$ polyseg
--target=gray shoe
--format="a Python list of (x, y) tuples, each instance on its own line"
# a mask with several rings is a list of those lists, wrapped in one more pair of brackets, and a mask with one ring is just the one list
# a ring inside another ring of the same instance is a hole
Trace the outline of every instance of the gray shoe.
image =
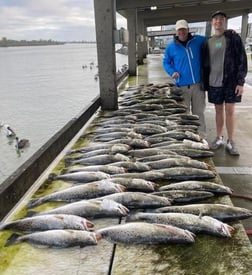
[(221, 137), (216, 137), (214, 141), (210, 144), (210, 148), (211, 150), (215, 150), (222, 146), (223, 144), (224, 146), (224, 140), (223, 136)]
[(227, 140), (226, 149), (230, 155), (237, 156), (241, 155), (240, 154), (238, 150), (234, 141), (231, 141)]

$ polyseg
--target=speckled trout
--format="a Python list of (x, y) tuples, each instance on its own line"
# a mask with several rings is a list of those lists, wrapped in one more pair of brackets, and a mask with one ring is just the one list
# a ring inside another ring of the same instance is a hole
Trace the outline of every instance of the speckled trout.
[(113, 179), (110, 179), (115, 183), (117, 183), (126, 187), (126, 191), (133, 191), (148, 192), (152, 192), (155, 190), (156, 186), (156, 185), (154, 182), (139, 178), (123, 178), (115, 176)]
[(153, 169), (161, 169), (165, 168), (178, 167), (178, 166), (183, 167), (191, 167), (201, 169), (209, 170), (209, 165), (204, 162), (201, 161), (188, 158), (178, 158), (172, 157), (174, 158), (167, 158), (159, 160), (153, 161), (145, 162), (147, 165)]
[(127, 216), (127, 221), (142, 221), (151, 223), (166, 224), (176, 226), (180, 228), (188, 230), (194, 233), (204, 233), (221, 237), (231, 237), (231, 233), (233, 232), (234, 228), (214, 218), (207, 216), (200, 217), (196, 215), (191, 214), (179, 213), (148, 213), (138, 212), (138, 213)]
[(155, 170), (153, 170), (163, 174), (163, 178), (161, 179), (168, 180), (193, 180), (210, 179), (215, 177), (216, 176), (215, 173), (210, 170), (206, 170), (202, 169), (187, 167), (173, 167), (171, 168), (166, 168)]
[(90, 245), (96, 245), (99, 238), (94, 232), (74, 230), (50, 230), (42, 232), (37, 232), (21, 236), (14, 234), (8, 239), (5, 246), (9, 246), (13, 244), (17, 244), (22, 242), (26, 242), (35, 245), (51, 247), (58, 248), (63, 248), (77, 246), (82, 247)]
[(154, 195), (165, 197), (171, 199), (173, 204), (179, 203), (182, 204), (197, 202), (205, 200), (210, 198), (214, 196), (214, 194), (210, 192), (205, 191), (191, 190), (165, 190), (167, 191), (162, 191), (151, 193)]
[(56, 214), (68, 214), (77, 215), (81, 217), (92, 218), (116, 217), (120, 217), (125, 216), (129, 213), (129, 210), (123, 205), (112, 200), (105, 199), (103, 200), (98, 200), (94, 201), (88, 200), (83, 200), (76, 202), (70, 203), (63, 206), (57, 207), (48, 211), (38, 212), (32, 211), (34, 212), (29, 212), (28, 215), (33, 215)]
[(155, 208), (167, 205), (171, 205), (171, 199), (167, 198), (144, 193), (140, 192), (124, 192), (116, 194), (111, 194), (97, 199), (107, 199), (112, 200), (125, 206), (129, 208)]
[(101, 237), (111, 242), (116, 243), (122, 243), (135, 245), (136, 244), (165, 244), (188, 243), (194, 243), (194, 236), (195, 236), (192, 232), (174, 226), (161, 224), (153, 224), (142, 222), (132, 222), (130, 223), (122, 224), (109, 227), (97, 230), (97, 233), (101, 235)]
[(20, 219), (13, 221), (0, 224), (0, 230), (10, 230), (26, 232), (28, 233), (36, 231), (43, 231), (55, 229), (65, 229), (84, 230), (88, 230), (94, 227), (93, 223), (85, 218), (74, 215), (64, 214), (47, 215), (37, 216)]
[(114, 155), (106, 154), (100, 155), (87, 158), (83, 158), (76, 160), (68, 162), (66, 162), (66, 165), (80, 164), (83, 165), (101, 165), (110, 164), (114, 162), (123, 161), (130, 161), (130, 158), (122, 154), (118, 153)]
[(88, 183), (67, 188), (39, 198), (35, 198), (30, 200), (27, 205), (27, 208), (32, 208), (47, 202), (54, 201), (61, 201), (70, 202), (79, 201), (85, 199), (90, 199), (99, 197), (119, 192), (123, 192), (127, 189), (122, 185), (116, 184), (108, 180), (103, 180), (99, 181), (93, 182)]
[(212, 182), (206, 181), (183, 181), (181, 182), (173, 183), (159, 187), (159, 191), (172, 190), (196, 190), (212, 192), (212, 193), (222, 195), (229, 195), (233, 193), (232, 189), (226, 186)]
[(246, 219), (252, 217), (252, 211), (248, 209), (244, 208), (221, 204), (190, 204), (192, 205), (172, 206), (164, 207), (153, 210), (158, 213), (167, 213), (171, 212), (188, 213), (205, 216), (206, 215), (222, 221), (232, 221)]
[(109, 174), (99, 171), (94, 172), (92, 171), (78, 171), (80, 172), (69, 173), (57, 175), (53, 173), (49, 174), (48, 179), (49, 181), (56, 180), (60, 180), (72, 182), (85, 183), (96, 181), (104, 179), (108, 179), (110, 176)]

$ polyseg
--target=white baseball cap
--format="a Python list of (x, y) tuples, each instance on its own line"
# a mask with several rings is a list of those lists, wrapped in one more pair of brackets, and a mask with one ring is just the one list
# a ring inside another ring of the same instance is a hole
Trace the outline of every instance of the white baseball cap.
[(186, 20), (182, 19), (183, 20), (179, 20), (176, 22), (176, 26), (175, 27), (176, 31), (182, 28), (188, 29), (189, 28), (188, 23)]

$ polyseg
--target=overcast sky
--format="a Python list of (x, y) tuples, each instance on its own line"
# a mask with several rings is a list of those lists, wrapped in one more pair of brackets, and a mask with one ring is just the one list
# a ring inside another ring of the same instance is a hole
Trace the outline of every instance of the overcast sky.
[[(0, 0), (0, 40), (3, 36), (9, 39), (23, 40), (22, 39), (28, 40), (49, 39), (61, 41), (95, 41), (95, 28), (94, 15), (93, 0), (21, 0)], [(126, 20), (117, 14), (117, 28), (120, 29), (122, 27), (126, 28)], [(230, 21), (229, 28), (239, 29), (241, 19), (237, 18)], [(252, 22), (251, 13), (249, 22)]]
[[(27, 40), (38, 39), (50, 39), (62, 41), (84, 40), (89, 41), (95, 41), (95, 24), (94, 15), (93, 0), (23, 0), (0, 0), (0, 38), (5, 37), (9, 39), (14, 39), (19, 40), (23, 39)], [(119, 29), (125, 23), (124, 20), (118, 19)]]

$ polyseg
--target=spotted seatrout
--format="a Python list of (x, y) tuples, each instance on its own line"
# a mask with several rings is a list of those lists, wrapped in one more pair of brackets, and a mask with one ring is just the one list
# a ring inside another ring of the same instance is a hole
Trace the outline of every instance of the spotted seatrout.
[(98, 230), (97, 233), (103, 238), (109, 241), (114, 243), (137, 244), (156, 244), (189, 243), (193, 243), (195, 235), (191, 232), (180, 228), (169, 225), (156, 224), (152, 224), (143, 222), (132, 222), (130, 223), (122, 224), (109, 227)]
[(65, 229), (84, 230), (88, 230), (93, 228), (94, 224), (90, 221), (84, 218), (75, 215), (63, 214), (52, 214), (50, 215), (44, 215), (25, 218), (13, 221), (6, 223), (2, 223), (0, 226), (0, 230), (9, 230), (25, 232), (29, 233), (36, 231), (43, 231), (55, 229)]
[(86, 231), (72, 230), (49, 230), (42, 232), (37, 232), (21, 236), (14, 234), (7, 240), (6, 246), (9, 246), (13, 244), (17, 244), (22, 242), (26, 242), (35, 245), (48, 246), (46, 247), (64, 248), (69, 247), (78, 246), (82, 247), (90, 245), (96, 245), (99, 238), (99, 236), (93, 232)]
[(183, 181), (181, 182), (174, 183), (167, 185), (161, 186), (159, 189), (159, 191), (171, 190), (196, 190), (212, 192), (212, 193), (222, 195), (228, 195), (232, 194), (233, 191), (229, 187), (211, 182), (205, 181)]
[(233, 221), (237, 220), (246, 219), (252, 217), (252, 211), (248, 209), (244, 208), (227, 205), (221, 204), (189, 204), (191, 205), (173, 206), (164, 207), (156, 209), (155, 208), (155, 212), (162, 213), (176, 212), (183, 213), (190, 213), (192, 214), (205, 216), (206, 215), (222, 221)]
[(231, 233), (233, 232), (234, 228), (216, 219), (209, 216), (205, 216), (201, 217), (196, 215), (191, 214), (179, 213), (148, 213), (138, 212), (138, 213), (127, 216), (127, 221), (142, 221), (152, 223), (166, 224), (176, 226), (183, 229), (188, 230), (194, 233), (204, 233), (221, 237), (231, 237)]
[(32, 215), (57, 214), (68, 214), (77, 215), (81, 217), (101, 218), (106, 217), (119, 217), (126, 216), (129, 212), (129, 211), (126, 207), (121, 204), (109, 199), (106, 199), (102, 200), (93, 201), (89, 200), (83, 200), (76, 202), (70, 203), (47, 211), (39, 212), (29, 212), (28, 215)]
[(32, 199), (28, 202), (27, 207), (28, 208), (36, 207), (37, 206), (47, 202), (54, 201), (63, 201), (70, 202), (79, 201), (85, 199), (90, 199), (99, 197), (111, 194), (113, 193), (122, 192), (126, 190), (126, 188), (122, 185), (117, 184), (112, 182), (108, 179), (109, 180), (104, 180), (92, 182), (75, 186), (49, 194), (43, 197)]
[(129, 208), (155, 208), (163, 206), (171, 205), (171, 199), (165, 197), (157, 196), (140, 192), (123, 192), (119, 194), (111, 194), (97, 199), (107, 199), (112, 200), (125, 206)]

